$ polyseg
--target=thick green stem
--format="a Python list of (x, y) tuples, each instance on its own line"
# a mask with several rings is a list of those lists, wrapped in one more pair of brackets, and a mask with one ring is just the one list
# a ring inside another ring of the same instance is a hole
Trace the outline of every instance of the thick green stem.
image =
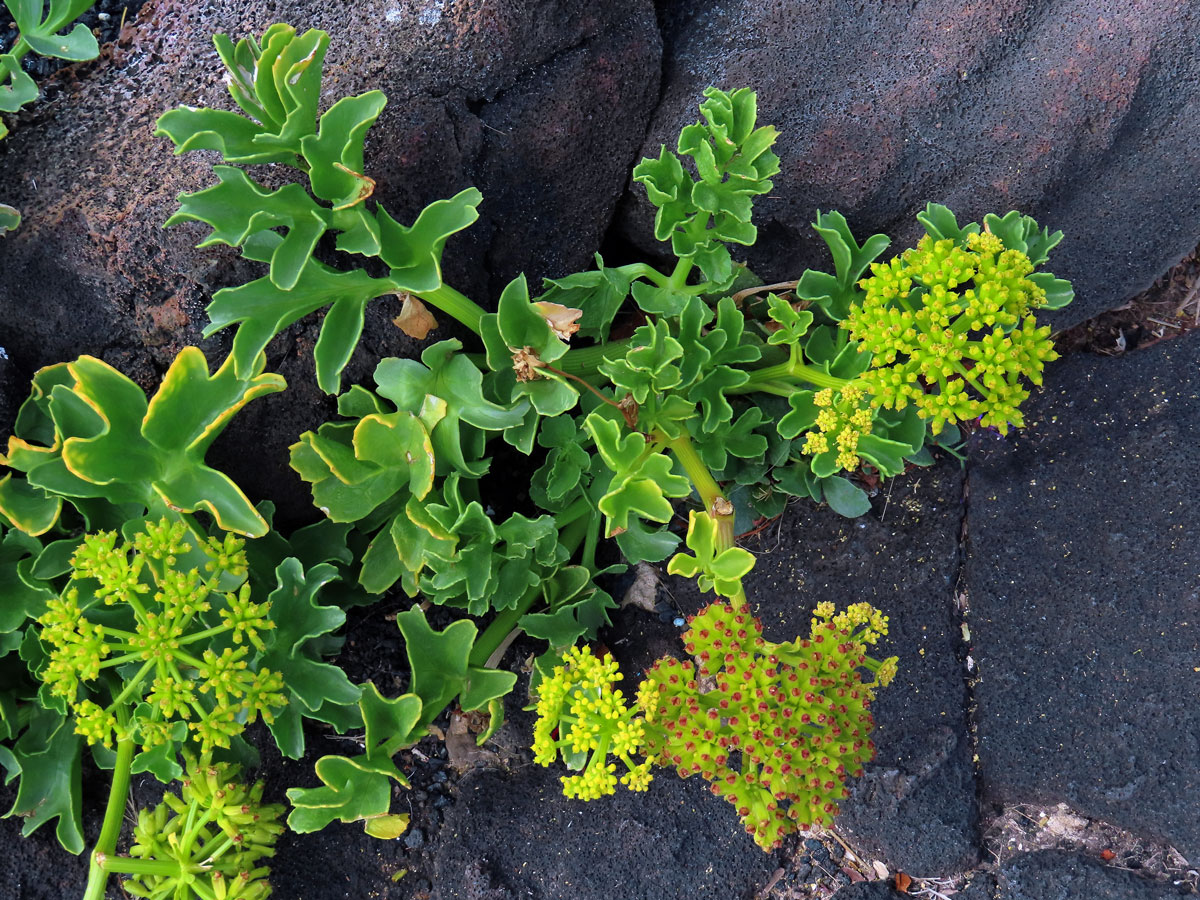
[(751, 371), (749, 381), (737, 389), (736, 393), (749, 393), (755, 391), (758, 384), (791, 380), (801, 380), (821, 388), (839, 389), (850, 383), (848, 379), (842, 379), (827, 373), (816, 367), (797, 361), (791, 361)]
[[(83, 900), (103, 900), (108, 878), (108, 870), (104, 866), (110, 862), (119, 836), (130, 786), (131, 768), (136, 743), (131, 736), (118, 741), (110, 792), (99, 838), (91, 857), (88, 880)], [(127, 716), (118, 709), (118, 716), (123, 727)]]
[(557, 368), (568, 374), (585, 377), (595, 374), (606, 357), (617, 358), (625, 355), (631, 344), (630, 338), (586, 347), (572, 348), (556, 362)]
[(795, 383), (773, 382), (763, 382), (752, 385), (743, 385), (739, 387), (725, 389), (725, 395), (741, 395), (755, 393), (763, 393), (786, 398), (791, 397), (798, 389)]
[(645, 263), (631, 263), (617, 268), (617, 271), (628, 277), (633, 278), (642, 277), (661, 287), (668, 283), (668, 277), (653, 267)]
[(135, 875), (149, 875), (178, 876), (182, 870), (177, 862), (165, 860), (144, 860), (121, 856), (112, 856), (98, 853), (99, 865), (108, 873), (115, 873)]
[(668, 286), (679, 291), (687, 287), (687, 279), (694, 265), (692, 258), (688, 257), (679, 259), (668, 280)]
[(435, 290), (423, 292), (412, 292), (416, 296), (441, 310), (464, 324), (477, 334), (481, 333), (481, 320), (485, 313), (484, 309), (464, 295), (448, 285), (443, 284)]
[(688, 435), (686, 431), (677, 438), (662, 441), (680, 462), (700, 497), (706, 512), (717, 523), (717, 554), (734, 546), (734, 515), (732, 505), (723, 493), (704, 462), (699, 456)]
[(537, 585), (529, 589), (521, 598), (514, 607), (504, 610), (498, 614), (474, 643), (468, 662), (472, 666), (482, 666), (516, 626), (519, 619), (529, 611), (541, 596), (541, 586)]

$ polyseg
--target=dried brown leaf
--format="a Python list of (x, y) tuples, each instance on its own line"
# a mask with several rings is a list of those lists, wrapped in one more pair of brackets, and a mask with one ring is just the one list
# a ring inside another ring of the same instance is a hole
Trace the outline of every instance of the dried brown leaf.
[(418, 340), (424, 340), (430, 332), (438, 327), (438, 323), (434, 317), (420, 300), (411, 294), (405, 293), (400, 295), (403, 301), (401, 313), (393, 319), (393, 323), (407, 335)]

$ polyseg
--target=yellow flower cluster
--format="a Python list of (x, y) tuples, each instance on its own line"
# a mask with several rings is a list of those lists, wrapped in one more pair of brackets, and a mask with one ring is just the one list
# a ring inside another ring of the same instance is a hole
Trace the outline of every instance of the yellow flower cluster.
[(1045, 290), (1029, 278), (1035, 268), (1025, 252), (1005, 248), (1000, 238), (987, 232), (967, 235), (965, 247), (950, 239), (936, 240), (926, 234), (916, 247), (883, 264), (872, 264), (871, 276), (859, 282), (866, 295), (861, 303), (852, 307), (842, 325), (873, 356), (872, 369), (860, 378), (877, 404), (890, 409), (903, 409), (911, 402), (938, 434), (946, 424), (982, 416), (984, 424), (1007, 430), (1008, 424), (1024, 424), (1018, 407), (1029, 394), (1021, 379), (1040, 385), (1045, 362), (1058, 358), (1049, 339), (1050, 327), (1038, 327), (1032, 312), (1046, 302)]
[(872, 415), (867, 393), (857, 384), (851, 383), (836, 392), (830, 388), (819, 390), (813, 395), (813, 402), (820, 410), (816, 419), (816, 429), (808, 432), (802, 452), (812, 457), (836, 450), (836, 463), (839, 468), (852, 471), (858, 467), (860, 460), (856, 452), (860, 438), (871, 433)]
[[(275, 671), (250, 667), (250, 646), (265, 650), (261, 634), (275, 625), (269, 618), (269, 602), (253, 603), (248, 585), (231, 594), (213, 593), (221, 576), (243, 577), (247, 571), (243, 541), (233, 538), (201, 544), (203, 554), (194, 557), (183, 522), (147, 522), (131, 541), (119, 543), (115, 531), (85, 536), (72, 560), (74, 577), (60, 596), (50, 601), (39, 621), (50, 656), (42, 677), (52, 695), (64, 698), (74, 714), (77, 732), (93, 744), (135, 738), (145, 750), (179, 738), (183, 722), (204, 748), (224, 747), (260, 715), (271, 722), (272, 711), (286, 702), (282, 677)], [(139, 665), (107, 707), (95, 702), (102, 671), (122, 664)], [(80, 598), (84, 591), (118, 608), (97, 621), (90, 618), (92, 606)], [(217, 653), (205, 644), (218, 636), (230, 636), (235, 646)], [(208, 559), (208, 577), (182, 562), (186, 559)], [(203, 619), (218, 596), (217, 625)]]
[[(732, 803), (750, 835), (765, 849), (775, 848), (786, 834), (818, 824), (828, 826), (846, 792), (845, 776), (858, 774), (875, 751), (869, 737), (873, 724), (869, 710), (875, 689), (895, 675), (895, 658), (880, 662), (868, 656), (865, 648), (887, 633), (887, 618), (868, 604), (859, 602), (838, 615), (832, 603), (819, 603), (812, 621), (811, 638), (776, 645), (763, 639), (761, 623), (740, 606), (716, 602), (691, 619), (683, 641), (694, 662), (665, 657), (654, 665), (638, 697), (654, 724), (647, 730), (646, 752), (686, 777), (698, 774), (710, 782), (710, 791)], [(874, 682), (862, 678), (863, 670), (876, 672)]]
[(646, 739), (645, 724), (637, 715), (638, 708), (630, 709), (621, 691), (612, 687), (623, 678), (616, 663), (609, 655), (599, 659), (586, 647), (572, 647), (563, 654), (563, 661), (539, 686), (533, 748), (536, 762), (544, 766), (550, 766), (561, 752), (581, 774), (562, 776), (564, 796), (587, 801), (614, 792), (618, 781), (616, 764), (607, 761), (610, 754), (622, 762), (628, 771), (618, 780), (632, 790), (645, 791), (652, 779), (649, 760), (636, 764), (631, 757), (641, 751)]

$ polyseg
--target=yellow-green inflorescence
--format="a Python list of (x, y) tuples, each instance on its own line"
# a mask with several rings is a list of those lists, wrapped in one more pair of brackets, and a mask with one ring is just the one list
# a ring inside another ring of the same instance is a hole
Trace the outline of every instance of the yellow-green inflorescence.
[(618, 779), (615, 764), (608, 761), (610, 753), (624, 764), (626, 770), (619, 780), (632, 790), (645, 791), (652, 779), (649, 760), (636, 764), (632, 758), (645, 742), (645, 724), (637, 715), (637, 709), (629, 707), (621, 691), (613, 686), (623, 678), (611, 656), (597, 658), (587, 646), (567, 649), (562, 662), (540, 686), (533, 746), (535, 761), (545, 766), (552, 764), (560, 753), (580, 774), (561, 777), (566, 797), (590, 800), (614, 792)]
[(813, 404), (819, 408), (814, 429), (808, 432), (802, 450), (805, 455), (816, 456), (833, 450), (837, 452), (836, 463), (839, 468), (852, 471), (858, 467), (860, 459), (856, 452), (860, 438), (872, 432), (873, 413), (869, 403), (870, 397), (858, 384), (852, 382), (839, 389), (825, 388), (818, 391), (813, 396)]
[[(146, 751), (190, 733), (204, 751), (225, 746), (259, 715), (271, 722), (273, 710), (285, 704), (281, 675), (265, 668), (251, 670), (251, 649), (265, 650), (262, 633), (275, 625), (268, 617), (270, 604), (253, 602), (248, 582), (229, 592), (218, 590), (219, 581), (245, 579), (247, 570), (243, 541), (232, 536), (202, 542), (190, 537), (184, 523), (165, 519), (146, 523), (131, 541), (120, 540), (114, 531), (87, 535), (73, 556), (73, 577), (61, 596), (51, 601), (39, 621), (50, 656), (41, 677), (52, 694), (65, 699), (75, 717), (76, 731), (93, 744), (133, 739)], [(201, 545), (206, 572), (179, 564), (193, 549), (190, 539)]]
[(842, 326), (873, 355), (872, 368), (858, 380), (877, 406), (900, 410), (913, 403), (923, 418), (930, 420), (935, 435), (948, 423), (982, 416), (982, 424), (1006, 431), (1009, 425), (1024, 426), (1019, 406), (1030, 394), (1022, 378), (1040, 386), (1045, 362), (1058, 358), (1050, 340), (1050, 326), (1038, 326), (1032, 311), (1046, 303), (1045, 291), (1028, 277), (1035, 267), (1025, 252), (1005, 248), (999, 236), (984, 232), (967, 235), (964, 247), (951, 239), (936, 240), (927, 234), (915, 247), (884, 264), (871, 264), (871, 275), (859, 283), (866, 297), (851, 308)]
[[(763, 640), (760, 622), (739, 606), (718, 601), (693, 618), (683, 640), (695, 663), (664, 657), (647, 673), (631, 709), (611, 686), (620, 676), (611, 658), (597, 659), (587, 649), (573, 650), (541, 687), (534, 747), (539, 763), (549, 765), (559, 753), (577, 769), (582, 762), (568, 754), (591, 750), (583, 775), (563, 778), (566, 795), (589, 799), (616, 790), (616, 766), (606, 761), (612, 751), (629, 769), (622, 782), (642, 790), (650, 780), (649, 762), (674, 767), (682, 778), (697, 774), (709, 781), (712, 792), (733, 804), (747, 830), (762, 848), (774, 848), (788, 832), (831, 823), (839, 800), (846, 796), (845, 777), (861, 775), (862, 765), (873, 757), (871, 703), (876, 689), (889, 683), (896, 671), (896, 657), (879, 662), (866, 654), (867, 648), (887, 632), (887, 619), (866, 603), (857, 603), (838, 615), (830, 603), (819, 604), (808, 639), (777, 645)], [(634, 764), (633, 753), (644, 755), (646, 762)]]
[(282, 804), (261, 804), (263, 786), (260, 782), (248, 789), (237, 781), (238, 767), (224, 763), (213, 764), (207, 755), (198, 760), (185, 754), (186, 770), (179, 795), (166, 791), (162, 803), (152, 810), (144, 809), (139, 813), (128, 858), (152, 864), (143, 868), (156, 870), (139, 872), (137, 863), (124, 864), (121, 857), (110, 861), (111, 870), (135, 872), (122, 886), (129, 895), (144, 898), (196, 898), (200, 900), (264, 900), (271, 892), (263, 860), (274, 855), (276, 838), (283, 832)]

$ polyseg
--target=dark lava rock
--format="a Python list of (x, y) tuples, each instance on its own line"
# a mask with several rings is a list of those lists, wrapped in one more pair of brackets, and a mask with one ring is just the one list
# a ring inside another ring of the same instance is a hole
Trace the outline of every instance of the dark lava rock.
[(1034, 397), (1026, 414), (1028, 429), (1006, 438), (977, 437), (971, 447), (968, 560), (966, 570), (974, 658), (978, 665), (978, 751), (985, 798), (1001, 802), (1065, 802), (1083, 814), (1168, 841), (1187, 858), (1200, 857), (1200, 822), (1194, 801), (1200, 788), (1200, 715), (1196, 701), (1200, 655), (1200, 601), (1196, 548), (1200, 542), (1200, 509), (1195, 502), (1195, 448), (1200, 437), (1200, 336), (1190, 335), (1119, 358), (1073, 355), (1047, 372), (1048, 388)]
[[(901, 3), (722, 0), (701, 4), (668, 0), (664, 7), (664, 92), (642, 152), (655, 157), (662, 142), (673, 147), (681, 126), (697, 119), (696, 105), (705, 86), (756, 88), (760, 120), (777, 126), (782, 167), (770, 199), (758, 204), (759, 243), (748, 253), (750, 265), (769, 282), (797, 277), (805, 266), (826, 266), (828, 251), (809, 226), (816, 209), (841, 209), (858, 236), (881, 232), (897, 237), (896, 251), (908, 246), (918, 230), (913, 215), (931, 201), (948, 204), (965, 221), (1018, 208), (1068, 236), (1050, 260), (1050, 269), (1074, 282), (1079, 298), (1053, 321), (1058, 328), (1084, 320), (1140, 292), (1200, 242), (1200, 194), (1194, 189), (1200, 161), (1193, 125), (1200, 115), (1200, 54), (1196, 53), (1200, 6), (1196, 0), (1007, 0), (965, 4), (958, 0), (917, 0)], [(643, 248), (654, 247), (648, 205), (639, 187), (622, 223)]]
[(1148, 881), (1130, 872), (1112, 868), (1088, 857), (1061, 851), (1042, 851), (1017, 856), (1006, 862), (1001, 869), (1001, 899), (1006, 900), (1165, 900), (1191, 894), (1190, 888)]
[(645, 900), (749, 900), (778, 865), (773, 856), (762, 852), (742, 830), (731, 806), (712, 796), (700, 779), (679, 780), (669, 771), (659, 770), (647, 793), (633, 793), (619, 786), (617, 794), (589, 802), (564, 799), (557, 771), (531, 765), (509, 775), (487, 770), (466, 776), (459, 786), (460, 800), (447, 812), (437, 851), (433, 900), (463, 900), (480, 897), (490, 900), (605, 900), (620, 896)]
[[(281, 20), (330, 32), (324, 102), (379, 87), (390, 102), (367, 138), (368, 172), (378, 181), (374, 196), (398, 219), (408, 223), (426, 203), (475, 184), (485, 193), (480, 220), (447, 250), (447, 280), (487, 305), (509, 278), (524, 269), (533, 281), (589, 266), (622, 191), (657, 95), (661, 48), (651, 0), (546, 3), (535, 0), (482, 0), (457, 4), (396, 2), (333, 4), (311, 0), (188, 3), (182, 0), (150, 0), (113, 46), (52, 104), (37, 105), (0, 148), (6, 173), (4, 199), (25, 213), (21, 228), (1, 241), (0, 341), (26, 380), (38, 367), (90, 353), (113, 364), (150, 389), (180, 347), (200, 342), (211, 292), (258, 276), (228, 248), (192, 248), (208, 229), (192, 224), (161, 230), (181, 191), (197, 191), (214, 183), (212, 152), (174, 157), (168, 140), (151, 136), (158, 115), (179, 104), (233, 108), (210, 37), (217, 31), (241, 37)], [(208, 460), (226, 471), (255, 498), (274, 498), (284, 522), (312, 515), (306, 488), (287, 467), (287, 446), (334, 411), (315, 386), (311, 357), (319, 316), (301, 322), (268, 348), (269, 367), (288, 378), (290, 390), (246, 407)], [(416, 345), (390, 323), (399, 306), (390, 298), (370, 306), (362, 344), (346, 372), (345, 385), (366, 380), (382, 355), (414, 355)], [(203, 344), (211, 362), (219, 361), (230, 343), (228, 333)], [(455, 333), (446, 323), (434, 339)]]
[[(905, 897), (911, 897), (917, 889), (915, 885), (905, 894), (894, 889), (893, 881), (882, 881), (858, 882), (836, 893), (837, 900), (900, 900)], [(992, 876), (975, 872), (967, 883), (946, 896), (953, 896), (954, 900), (995, 900), (1008, 896), (998, 893), (995, 880)]]
[[(756, 566), (745, 581), (748, 598), (761, 619), (767, 640), (784, 641), (809, 634), (811, 613), (817, 602), (832, 601), (840, 610), (852, 602), (869, 601), (889, 616), (889, 637), (871, 652), (877, 658), (899, 655), (899, 674), (890, 686), (880, 691), (873, 706), (877, 755), (861, 779), (849, 779), (850, 797), (843, 804), (835, 825), (871, 857), (914, 875), (938, 875), (967, 869), (979, 859), (975, 789), (966, 717), (967, 693), (959, 657), (960, 621), (954, 600), (959, 561), (958, 539), (962, 514), (961, 471), (946, 463), (899, 478), (876, 499), (876, 513), (853, 521), (807, 502), (790, 504), (779, 524), (742, 543), (757, 556)], [(669, 583), (671, 591), (689, 613), (713, 596), (700, 597), (692, 583), (676, 578)]]

